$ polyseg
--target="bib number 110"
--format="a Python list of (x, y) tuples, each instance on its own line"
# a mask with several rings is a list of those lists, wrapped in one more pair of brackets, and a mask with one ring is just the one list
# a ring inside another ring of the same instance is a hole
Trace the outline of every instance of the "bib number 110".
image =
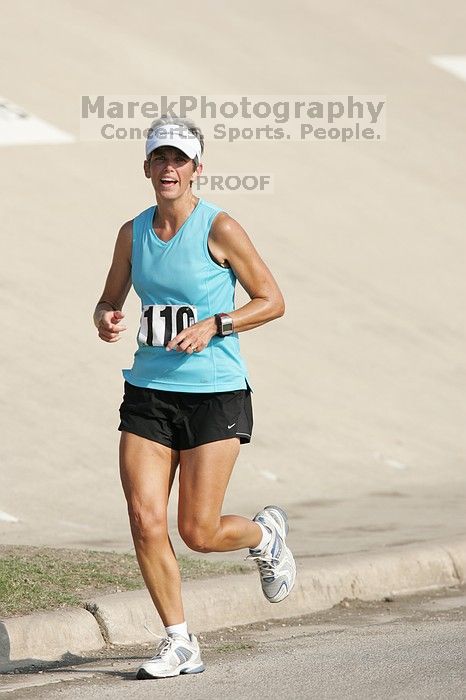
[(140, 327), (138, 334), (138, 342), (143, 345), (163, 347), (179, 333), (197, 322), (197, 310), (195, 306), (181, 305), (149, 305), (143, 307), (141, 316)]

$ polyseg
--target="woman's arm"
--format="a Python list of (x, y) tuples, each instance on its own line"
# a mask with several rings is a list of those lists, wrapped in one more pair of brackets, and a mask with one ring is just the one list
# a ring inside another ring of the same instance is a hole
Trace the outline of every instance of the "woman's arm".
[(283, 315), (285, 310), (285, 303), (280, 290), (272, 274), (258, 253), (247, 234), (238, 222), (225, 213), (220, 213), (214, 220), (209, 237), (209, 248), (216, 259), (221, 263), (231, 267), (241, 285), (249, 295), (251, 301), (234, 311), (224, 310), (232, 317), (235, 332), (250, 330)]
[(120, 229), (116, 242), (111, 266), (108, 274), (103, 292), (96, 306), (93, 316), (94, 323), (99, 332), (99, 337), (106, 342), (116, 342), (120, 338), (119, 334), (127, 329), (119, 323), (125, 317), (121, 310), (131, 287), (131, 259), (132, 237), (132, 221), (128, 221)]
[[(238, 280), (250, 297), (250, 301), (234, 311), (227, 309), (222, 310), (232, 317), (235, 332), (250, 330), (283, 315), (285, 310), (284, 299), (272, 274), (260, 256), (243, 228), (227, 214), (222, 212), (214, 220), (209, 236), (209, 247), (213, 255), (221, 264), (232, 268)], [(185, 351), (191, 355), (193, 345), (198, 352), (205, 348), (217, 331), (215, 318), (211, 317), (200, 321), (178, 334), (167, 346), (167, 350)]]

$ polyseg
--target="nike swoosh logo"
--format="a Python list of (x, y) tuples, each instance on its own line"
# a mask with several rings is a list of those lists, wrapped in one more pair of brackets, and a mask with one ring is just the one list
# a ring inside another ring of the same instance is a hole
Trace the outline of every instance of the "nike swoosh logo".
[(236, 423), (232, 423), (234, 424), (228, 425), (228, 429), (230, 429), (236, 425)]

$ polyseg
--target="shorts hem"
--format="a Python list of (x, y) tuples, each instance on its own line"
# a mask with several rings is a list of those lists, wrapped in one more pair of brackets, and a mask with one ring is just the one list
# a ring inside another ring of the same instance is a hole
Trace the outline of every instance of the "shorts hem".
[(117, 431), (130, 433), (139, 436), (157, 443), (169, 448), (174, 449), (179, 449), (174, 447), (170, 444), (168, 440), (166, 442), (159, 438), (156, 438), (147, 434), (145, 434), (143, 430), (139, 430), (127, 427), (120, 425)]
[(243, 433), (238, 433), (231, 436), (223, 436), (215, 438), (209, 438), (205, 440), (186, 447), (181, 447), (158, 438), (144, 433), (144, 431), (126, 427), (120, 425), (117, 431), (130, 433), (157, 443), (174, 450), (180, 451), (193, 449), (210, 443), (236, 438), (240, 440), (240, 445), (251, 443), (251, 435)]

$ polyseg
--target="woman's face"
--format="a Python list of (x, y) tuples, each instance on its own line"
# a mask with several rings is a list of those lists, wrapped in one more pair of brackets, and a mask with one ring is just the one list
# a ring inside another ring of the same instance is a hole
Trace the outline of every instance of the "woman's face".
[(154, 187), (157, 196), (166, 199), (175, 199), (183, 195), (190, 187), (191, 182), (195, 180), (202, 167), (195, 168), (194, 161), (180, 150), (170, 146), (162, 146), (151, 153), (148, 160), (145, 161), (144, 166), (146, 177), (150, 178)]

